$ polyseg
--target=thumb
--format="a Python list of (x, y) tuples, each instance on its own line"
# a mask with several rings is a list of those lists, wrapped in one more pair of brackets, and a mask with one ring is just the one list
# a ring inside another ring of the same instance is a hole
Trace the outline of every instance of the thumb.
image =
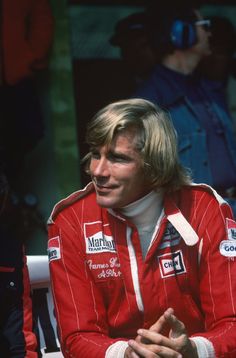
[(165, 310), (164, 316), (166, 320), (166, 321), (171, 329), (170, 336), (172, 338), (176, 338), (182, 335), (182, 334), (186, 334), (186, 329), (184, 323), (177, 318), (173, 313), (175, 312), (173, 311), (167, 310), (166, 312)]

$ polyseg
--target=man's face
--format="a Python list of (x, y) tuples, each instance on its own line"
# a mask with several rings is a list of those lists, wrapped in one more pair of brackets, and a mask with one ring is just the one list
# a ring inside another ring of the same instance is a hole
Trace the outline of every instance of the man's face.
[(128, 68), (130, 72), (137, 76), (142, 77), (140, 78), (147, 76), (155, 65), (157, 60), (155, 54), (150, 45), (147, 36), (144, 34), (136, 34), (136, 36), (127, 36), (126, 40), (123, 41), (120, 47), (121, 53), (121, 57), (124, 61)]
[(132, 131), (127, 130), (117, 135), (110, 146), (104, 146), (96, 148), (92, 151), (92, 156), (90, 164), (90, 169), (91, 177), (95, 187), (97, 199), (97, 202), (100, 206), (110, 208), (121, 208), (137, 200), (148, 193), (151, 189), (145, 176), (141, 157), (139, 153), (135, 148), (135, 138), (136, 134)]
[[(193, 48), (196, 53), (197, 53), (202, 57), (204, 57), (210, 54), (211, 53), (209, 39), (211, 35), (211, 33), (209, 29), (207, 29), (202, 25), (197, 25), (197, 22), (195, 26), (196, 26), (197, 36), (198, 41), (196, 44)], [(203, 20), (203, 16), (201, 15), (199, 11), (195, 11), (197, 19), (198, 20)]]

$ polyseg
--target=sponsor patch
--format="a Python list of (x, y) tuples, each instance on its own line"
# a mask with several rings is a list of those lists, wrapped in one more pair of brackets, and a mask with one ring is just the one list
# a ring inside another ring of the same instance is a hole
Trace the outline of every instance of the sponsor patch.
[(109, 229), (108, 225), (104, 225), (103, 226), (101, 222), (96, 222), (92, 223), (85, 223), (84, 226), (85, 237), (86, 251), (87, 254), (95, 254), (103, 252), (112, 252), (112, 253), (116, 252), (116, 250), (115, 243), (113, 238), (110, 234), (108, 229)]
[(230, 219), (227, 218), (226, 221), (227, 232), (227, 236), (229, 240), (236, 240), (236, 222), (234, 220)]
[(159, 264), (159, 266), (162, 278), (164, 278), (172, 276), (177, 274), (181, 274), (186, 272), (186, 269), (184, 263), (182, 251), (181, 252), (180, 250), (173, 253), (163, 254), (165, 255), (158, 256)]
[(178, 245), (181, 239), (181, 237), (179, 233), (174, 227), (171, 223), (168, 223), (164, 234), (161, 242), (159, 246), (159, 249), (163, 249), (167, 247), (174, 246)]
[(226, 257), (236, 257), (236, 240), (223, 240), (220, 244), (220, 248), (219, 246), (220, 252), (221, 254)]
[(48, 253), (49, 261), (57, 260), (61, 258), (60, 246), (59, 237), (58, 235), (57, 237), (56, 237), (49, 239), (48, 244)]

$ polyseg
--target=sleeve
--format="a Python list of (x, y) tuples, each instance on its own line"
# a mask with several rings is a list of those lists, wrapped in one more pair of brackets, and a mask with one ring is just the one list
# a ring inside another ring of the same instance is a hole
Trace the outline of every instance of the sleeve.
[(205, 317), (205, 332), (194, 336), (203, 336), (210, 341), (213, 345), (216, 357), (223, 357), (232, 358), (236, 356), (236, 348), (235, 344), (236, 340), (236, 224), (232, 217), (232, 213), (230, 207), (225, 203), (219, 205), (215, 199), (207, 201), (202, 207), (204, 207), (201, 221), (199, 225), (200, 242), (199, 249), (200, 256), (199, 277), (200, 296), (203, 313)]
[(33, 331), (33, 327), (34, 325), (33, 320), (31, 292), (30, 285), (29, 274), (25, 256), (24, 255), (23, 277), (23, 310), (24, 314), (23, 321), (23, 330), (26, 346), (26, 358), (34, 358), (38, 357), (38, 353), (36, 353), (37, 347), (38, 341), (37, 343), (36, 337)]
[(32, 70), (36, 70), (46, 68), (48, 64), (49, 55), (53, 42), (54, 20), (51, 8), (49, 4), (48, 0), (34, 0), (33, 3), (29, 20), (28, 40), (32, 54), (33, 61), (31, 66)]
[(9, 191), (10, 190), (6, 176), (1, 172), (0, 179), (0, 261), (0, 357), (4, 357), (19, 358), (19, 357), (34, 358), (39, 357), (36, 351), (37, 347), (37, 342), (35, 334), (33, 332), (33, 319), (31, 293), (29, 276), (24, 247), (17, 234), (17, 229), (13, 234), (12, 229), (14, 226), (14, 220), (12, 221), (11, 205)]
[(4, 356), (8, 356), (10, 350), (11, 357), (17, 358), (19, 357), (34, 358), (38, 357), (38, 353), (36, 352), (37, 346), (37, 342), (35, 334), (33, 332), (32, 303), (30, 293), (30, 285), (28, 271), (26, 264), (26, 259), (24, 255), (23, 260), (23, 267), (15, 266), (17, 267), (1, 267), (4, 276), (3, 280), (5, 285), (5, 291), (1, 299), (1, 303), (5, 307), (1, 309), (1, 313), (4, 308), (3, 316), (4, 316), (3, 324), (1, 322), (1, 330), (2, 334), (0, 339), (1, 343), (0, 348), (0, 353)]
[(81, 241), (77, 229), (76, 231), (69, 225), (68, 221), (59, 226), (57, 222), (49, 225), (49, 232), (48, 249), (50, 265), (50, 273), (57, 321), (62, 351), (65, 357), (104, 358), (108, 347), (121, 339), (109, 338), (109, 331), (106, 314), (106, 310), (102, 293), (95, 283), (86, 263), (86, 260)]

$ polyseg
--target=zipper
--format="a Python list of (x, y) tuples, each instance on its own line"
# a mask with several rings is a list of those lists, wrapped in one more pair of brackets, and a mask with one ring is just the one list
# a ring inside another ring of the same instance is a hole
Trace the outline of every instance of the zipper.
[(140, 312), (144, 312), (144, 308), (143, 301), (141, 293), (140, 285), (139, 281), (138, 270), (138, 266), (134, 248), (132, 243), (131, 238), (132, 229), (129, 227), (127, 227), (127, 233), (126, 231), (127, 239), (127, 243), (130, 261), (130, 265), (132, 278), (134, 290), (135, 292), (135, 296), (138, 308)]

